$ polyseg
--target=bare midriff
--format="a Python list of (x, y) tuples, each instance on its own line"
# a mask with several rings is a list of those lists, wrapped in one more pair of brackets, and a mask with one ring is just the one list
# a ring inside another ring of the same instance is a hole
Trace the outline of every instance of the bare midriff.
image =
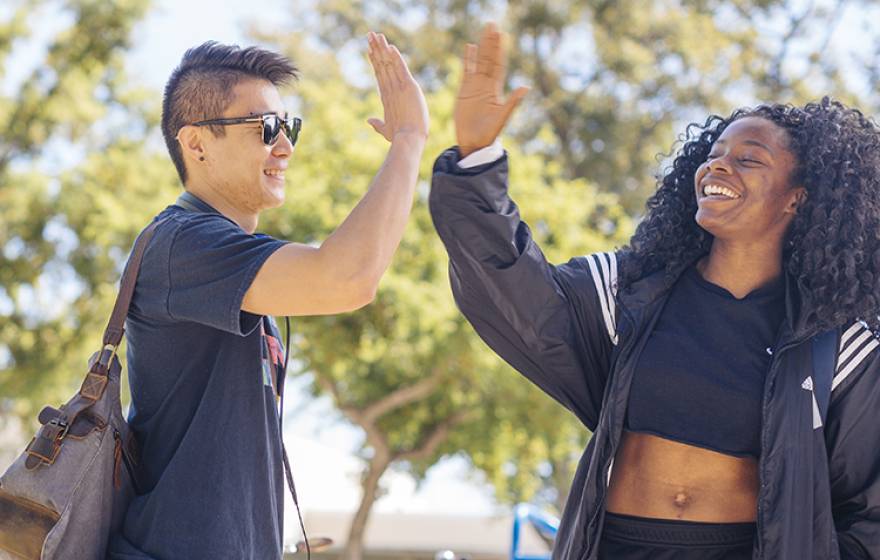
[(756, 517), (759, 482), (757, 459), (737, 457), (647, 434), (624, 431), (613, 465), (606, 504), (607, 511), (641, 517), (723, 523), (754, 522)]

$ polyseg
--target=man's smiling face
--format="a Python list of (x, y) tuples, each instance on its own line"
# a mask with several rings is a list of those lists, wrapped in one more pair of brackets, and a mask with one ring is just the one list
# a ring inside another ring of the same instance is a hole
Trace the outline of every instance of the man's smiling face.
[[(294, 147), (282, 131), (271, 146), (264, 144), (262, 137), (262, 125), (258, 123), (246, 123), (225, 127), (225, 135), (217, 137), (209, 133), (205, 135), (206, 154), (210, 162), (211, 183), (221, 186), (223, 197), (238, 208), (254, 213), (283, 204), (285, 196), (285, 181), (284, 174)], [(273, 113), (282, 117), (286, 115), (280, 96), (276, 87), (266, 80), (252, 79), (239, 82), (234, 88), (234, 99), (219, 118), (238, 118)]]

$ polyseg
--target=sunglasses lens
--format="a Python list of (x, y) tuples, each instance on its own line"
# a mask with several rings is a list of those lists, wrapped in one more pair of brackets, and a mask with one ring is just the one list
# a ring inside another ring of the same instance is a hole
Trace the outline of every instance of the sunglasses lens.
[(285, 132), (290, 140), (292, 147), (296, 145), (301, 126), (301, 121), (297, 118), (288, 118), (284, 123)]
[(281, 119), (274, 115), (267, 115), (263, 120), (263, 142), (267, 145), (273, 145), (275, 142), (280, 131), (281, 125)]
[(275, 115), (266, 115), (263, 119), (263, 141), (266, 145), (271, 146), (277, 141), (278, 135), (283, 129), (291, 144), (295, 145), (298, 139), (299, 132), (301, 125), (300, 119), (294, 117), (283, 119)]

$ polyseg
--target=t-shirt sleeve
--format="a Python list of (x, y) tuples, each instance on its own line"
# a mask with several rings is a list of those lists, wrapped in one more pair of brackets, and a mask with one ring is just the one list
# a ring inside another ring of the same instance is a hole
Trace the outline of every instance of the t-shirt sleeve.
[(168, 279), (167, 312), (171, 319), (196, 322), (238, 335), (246, 335), (259, 325), (260, 316), (240, 310), (243, 298), (260, 268), (271, 254), (286, 243), (268, 236), (249, 234), (223, 216), (212, 214), (192, 216), (176, 230), (170, 245), (168, 263)]

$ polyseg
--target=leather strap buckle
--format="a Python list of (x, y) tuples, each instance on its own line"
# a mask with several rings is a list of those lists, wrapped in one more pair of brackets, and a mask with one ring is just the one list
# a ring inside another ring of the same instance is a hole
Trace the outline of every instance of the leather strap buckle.
[(97, 363), (101, 365), (104, 369), (104, 371), (109, 371), (110, 364), (117, 353), (118, 345), (114, 345), (109, 343), (103, 347), (98, 360)]
[(67, 434), (69, 430), (70, 426), (67, 422), (58, 417), (56, 417), (48, 422), (47, 426), (50, 426), (51, 430), (56, 433), (55, 438), (59, 440), (63, 439)]
[(43, 463), (49, 465), (53, 464), (60, 451), (62, 441), (67, 434), (69, 429), (69, 424), (64, 420), (60, 418), (54, 418), (42, 426), (28, 446), (26, 450), (28, 457), (26, 460), (26, 468), (33, 469)]
[(109, 380), (109, 375), (110, 365), (115, 357), (119, 346), (107, 343), (102, 349), (99, 354), (97, 359), (92, 363), (79, 391), (80, 395), (90, 400), (97, 401), (101, 396)]

